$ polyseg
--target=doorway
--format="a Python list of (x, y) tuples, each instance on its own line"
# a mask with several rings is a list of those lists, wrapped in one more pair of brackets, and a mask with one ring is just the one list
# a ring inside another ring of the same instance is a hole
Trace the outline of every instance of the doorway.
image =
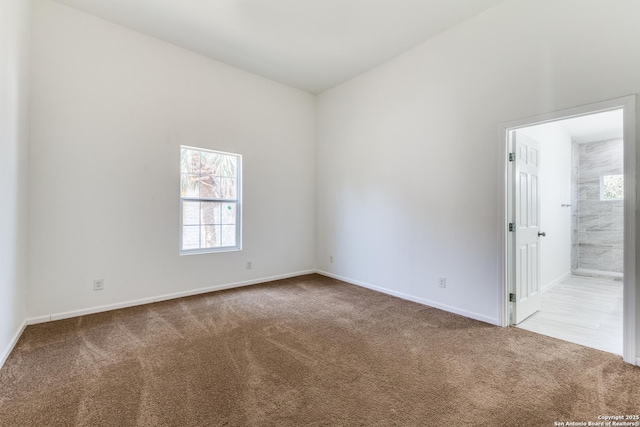
[(635, 300), (635, 164), (635, 95), (514, 122), (504, 125), (505, 144), (504, 221), (504, 272), (502, 325), (516, 325), (537, 332), (622, 355), (625, 361), (636, 365)]

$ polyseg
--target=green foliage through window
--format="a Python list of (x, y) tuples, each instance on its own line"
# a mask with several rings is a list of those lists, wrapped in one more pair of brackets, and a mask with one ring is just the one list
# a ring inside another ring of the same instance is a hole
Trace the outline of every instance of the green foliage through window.
[(604, 175), (602, 183), (602, 200), (622, 200), (624, 197), (624, 179), (623, 175)]

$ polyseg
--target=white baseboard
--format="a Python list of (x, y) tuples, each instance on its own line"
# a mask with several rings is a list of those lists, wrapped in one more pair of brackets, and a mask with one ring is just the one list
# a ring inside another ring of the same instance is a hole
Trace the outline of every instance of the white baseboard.
[(549, 290), (556, 285), (560, 283), (572, 275), (572, 271), (569, 271), (564, 274), (546, 284), (542, 286), (541, 291), (543, 293)]
[(47, 315), (45, 316), (33, 317), (29, 318), (26, 320), (28, 325), (32, 325), (51, 321), (51, 315)]
[(151, 297), (106, 305), (99, 306), (42, 316), (34, 317), (27, 319), (27, 324), (34, 324), (65, 319), (119, 309), (185, 297), (222, 290), (241, 287), (294, 277), (309, 274), (315, 273), (315, 270), (307, 270), (297, 272), (232, 283), (203, 288)]
[(363, 282), (320, 270), (316, 270), (316, 273), (352, 284), (373, 290), (407, 300), (446, 311), (494, 325), (499, 326), (499, 322), (497, 318), (490, 317), (477, 313), (422, 298), (399, 292), (385, 288), (373, 285)]
[[(4, 365), (25, 329), (29, 325), (85, 315), (162, 301), (227, 289), (235, 288), (277, 280), (315, 273), (343, 281), (352, 284), (425, 305), (471, 318), (491, 324), (499, 326), (497, 318), (493, 318), (466, 310), (432, 301), (373, 285), (320, 270), (308, 270), (298, 272), (245, 281), (181, 292), (125, 302), (66, 312), (30, 318), (26, 319), (14, 335), (4, 352), (0, 354), (0, 369)], [(636, 366), (640, 366), (640, 356), (636, 360)], [(566, 275), (553, 281), (563, 281)]]
[(15, 333), (4, 352), (0, 353), (0, 369), (1, 369), (16, 345), (27, 325), (27, 321), (25, 320)]

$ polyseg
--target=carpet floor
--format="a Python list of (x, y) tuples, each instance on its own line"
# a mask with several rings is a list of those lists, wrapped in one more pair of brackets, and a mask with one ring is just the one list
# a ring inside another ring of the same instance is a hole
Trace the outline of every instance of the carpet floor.
[(624, 363), (618, 356), (514, 328), (501, 328), (316, 275), (311, 275), (43, 324), (28, 327), (0, 373), (0, 426), (515, 426), (554, 426), (554, 422), (596, 422), (600, 416), (640, 414), (640, 369)]

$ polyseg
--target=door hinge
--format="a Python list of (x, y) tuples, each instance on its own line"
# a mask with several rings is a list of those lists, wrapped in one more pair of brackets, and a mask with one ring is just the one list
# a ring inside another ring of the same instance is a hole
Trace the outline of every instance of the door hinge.
[(509, 223), (508, 227), (508, 231), (510, 232), (514, 232), (515, 230), (515, 224), (513, 223)]
[(509, 161), (511, 162), (516, 160), (516, 154), (514, 153), (509, 153), (508, 158)]
[(516, 297), (515, 293), (509, 293), (509, 302), (516, 302)]

